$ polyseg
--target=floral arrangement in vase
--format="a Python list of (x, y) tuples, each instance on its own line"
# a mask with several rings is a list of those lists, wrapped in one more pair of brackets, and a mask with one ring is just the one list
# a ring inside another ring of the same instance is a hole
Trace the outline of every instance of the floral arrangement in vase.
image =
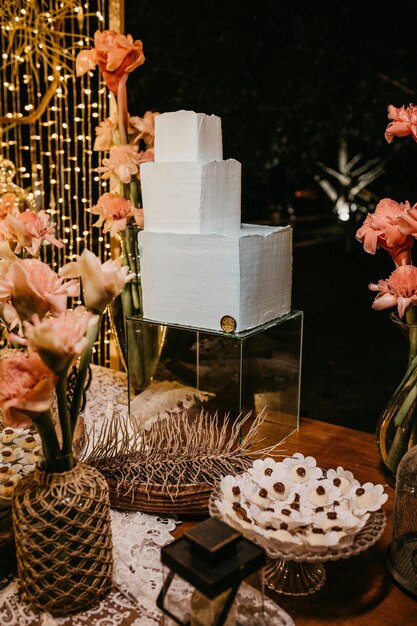
[(127, 107), (127, 81), (131, 73), (145, 62), (142, 41), (133, 39), (131, 35), (123, 35), (111, 30), (105, 30), (94, 34), (94, 48), (80, 51), (76, 60), (76, 72), (78, 77), (98, 66), (111, 96), (111, 107), (113, 111), (107, 119), (100, 122), (96, 130), (95, 150), (108, 152), (98, 170), (104, 180), (109, 180), (110, 189), (102, 195), (91, 209), (92, 214), (99, 216), (95, 226), (103, 228), (103, 232), (119, 239), (123, 258), (135, 276), (122, 292), (119, 305), (117, 300), (109, 309), (111, 322), (119, 352), (127, 370), (126, 346), (129, 339), (129, 360), (135, 388), (143, 389), (150, 380), (155, 355), (159, 353), (160, 339), (154, 328), (144, 329), (140, 338), (127, 338), (126, 317), (143, 315), (140, 275), (140, 265), (137, 239), (138, 231), (144, 224), (144, 214), (141, 205), (140, 164), (153, 160), (155, 117), (158, 113), (147, 111), (142, 118), (129, 115)]
[[(9, 341), (22, 349), (12, 351), (10, 356), (0, 361), (0, 408), (3, 413), (4, 425), (14, 428), (35, 425), (42, 439), (46, 470), (53, 472), (70, 470), (74, 465), (72, 440), (82, 401), (82, 395), (93, 348), (104, 311), (113, 298), (121, 292), (127, 282), (133, 278), (127, 266), (122, 266), (118, 260), (109, 260), (103, 263), (90, 251), (85, 249), (78, 259), (63, 266), (58, 275), (46, 263), (34, 258), (19, 259), (9, 248), (3, 245), (0, 249), (0, 303), (4, 319), (10, 320), (15, 332), (9, 333)], [(69, 404), (68, 400), (67, 380), (70, 369), (79, 358), (74, 394)], [(60, 444), (50, 411), (54, 390), (57, 397), (59, 423), (62, 440)], [(73, 308), (67, 308), (67, 298), (80, 296), (80, 286), (77, 278), (81, 278), (84, 306), (80, 305)]]
[[(37, 258), (18, 258), (5, 241), (0, 248), (0, 304), (5, 318), (11, 321), (14, 331), (9, 333), (9, 340), (16, 348), (0, 362), (0, 407), (5, 427), (17, 428), (36, 427), (42, 442), (43, 461), (31, 472), (17, 482), (13, 493), (12, 510), (20, 588), (23, 596), (33, 607), (59, 614), (80, 610), (93, 605), (110, 590), (112, 583), (112, 550), (109, 494), (106, 480), (96, 469), (76, 460), (73, 453), (73, 438), (82, 403), (85, 382), (93, 348), (105, 309), (133, 277), (127, 266), (122, 266), (118, 259), (103, 262), (86, 248), (76, 260), (64, 265), (58, 274)], [(78, 362), (73, 393), (68, 395), (68, 377), (74, 362)], [(80, 296), (79, 277), (81, 281), (84, 305), (68, 308), (68, 298)], [(57, 400), (58, 420), (53, 420), (52, 407), (54, 392)]]
[[(411, 250), (417, 237), (417, 203), (412, 206), (408, 201), (398, 202), (390, 198), (384, 198), (378, 204), (374, 212), (368, 215), (356, 234), (356, 238), (362, 243), (365, 251), (374, 255), (379, 248), (384, 249), (392, 258), (395, 268), (388, 278), (369, 285), (369, 289), (377, 294), (372, 306), (376, 311), (396, 307), (397, 313), (391, 313), (391, 319), (408, 340), (409, 352), (408, 367), (400, 383), (394, 393), (380, 419), (377, 428), (377, 436), (378, 446), (385, 466), (394, 474), (401, 459), (408, 449), (417, 443), (417, 267), (412, 264)], [(387, 108), (390, 121), (385, 132), (385, 137), (390, 144), (394, 137), (404, 137), (410, 135), (417, 141), (417, 107), (411, 106), (398, 108), (391, 105)]]

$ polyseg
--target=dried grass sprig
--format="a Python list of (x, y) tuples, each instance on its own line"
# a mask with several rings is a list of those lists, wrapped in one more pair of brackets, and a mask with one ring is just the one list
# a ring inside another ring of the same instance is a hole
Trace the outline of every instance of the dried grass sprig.
[(233, 420), (228, 416), (220, 419), (217, 413), (213, 416), (202, 410), (199, 415), (192, 418), (185, 412), (157, 421), (149, 431), (141, 430), (134, 421), (122, 417), (119, 413), (115, 413), (96, 440), (94, 431), (87, 434), (87, 448), (93, 450), (83, 459), (87, 463), (94, 466), (108, 478), (117, 482), (117, 491), (123, 495), (131, 494), (139, 485), (148, 489), (154, 485), (163, 486), (174, 498), (182, 485), (201, 484), (215, 485), (223, 476), (247, 470), (251, 465), (254, 457), (278, 452), (278, 444), (253, 450), (263, 441), (259, 439), (261, 426), (266, 416), (264, 411), (259, 414), (250, 425), (246, 435), (241, 439), (242, 430), (252, 418), (251, 413)]

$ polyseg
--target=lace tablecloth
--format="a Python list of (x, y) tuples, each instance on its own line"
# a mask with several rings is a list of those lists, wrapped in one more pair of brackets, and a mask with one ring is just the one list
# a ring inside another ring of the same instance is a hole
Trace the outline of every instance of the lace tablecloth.
[[(178, 523), (174, 520), (140, 513), (125, 513), (112, 510), (112, 527), (114, 547), (114, 589), (99, 605), (87, 611), (63, 618), (54, 618), (49, 613), (37, 614), (19, 600), (17, 580), (13, 580), (0, 590), (0, 626), (146, 626), (173, 625), (172, 621), (164, 618), (156, 606), (155, 601), (163, 582), (164, 572), (160, 560), (160, 548), (173, 540), (171, 533)], [(93, 377), (84, 416), (87, 431), (93, 427), (98, 434), (106, 420), (110, 419), (115, 408), (122, 413), (126, 412), (126, 374), (95, 366), (93, 372)], [(238, 625), (245, 626), (295, 626), (290, 617), (268, 598), (263, 604), (261, 593), (244, 583), (240, 588), (237, 600), (238, 606)], [(188, 604), (192, 590), (184, 581), (176, 579), (171, 592), (180, 611)], [(263, 608), (265, 622), (261, 616)]]

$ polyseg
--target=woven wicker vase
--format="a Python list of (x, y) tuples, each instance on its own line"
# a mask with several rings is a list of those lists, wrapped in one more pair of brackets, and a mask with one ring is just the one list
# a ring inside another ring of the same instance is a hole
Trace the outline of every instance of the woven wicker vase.
[(18, 484), (13, 495), (13, 518), (20, 590), (24, 600), (34, 608), (50, 612), (55, 615), (64, 615), (92, 607), (112, 588), (112, 545), (108, 488), (105, 479), (95, 468), (79, 463), (74, 469), (61, 473), (48, 473), (39, 469), (26, 476)]

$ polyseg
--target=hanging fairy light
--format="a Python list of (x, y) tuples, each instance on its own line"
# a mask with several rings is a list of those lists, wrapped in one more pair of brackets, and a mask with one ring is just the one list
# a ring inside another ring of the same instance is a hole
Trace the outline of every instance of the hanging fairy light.
[[(100, 120), (107, 118), (108, 104), (105, 87), (100, 84), (98, 74), (88, 73), (80, 79), (75, 78), (75, 59), (79, 49), (90, 45), (95, 31), (105, 28), (109, 13), (120, 13), (121, 0), (3, 0), (0, 4), (0, 83), (0, 154), (14, 163), (16, 168), (16, 183), (29, 191), (37, 208), (48, 212), (64, 245), (62, 249), (51, 246), (43, 247), (43, 258), (55, 269), (74, 258), (87, 246), (104, 260), (111, 255), (108, 240), (92, 228), (91, 208), (102, 191), (101, 182), (95, 172), (102, 155), (93, 151), (94, 129)], [(96, 346), (95, 361), (105, 365), (109, 365), (109, 349), (110, 329), (107, 321)]]

